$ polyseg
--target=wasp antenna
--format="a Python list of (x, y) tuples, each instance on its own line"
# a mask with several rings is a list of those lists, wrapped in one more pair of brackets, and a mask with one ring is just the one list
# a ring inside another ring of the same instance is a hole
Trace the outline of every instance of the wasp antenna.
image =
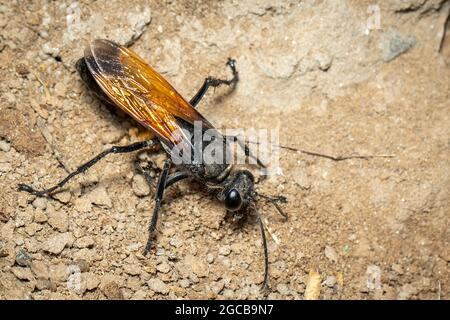
[[(312, 156), (320, 157), (328, 159), (336, 162), (353, 159), (361, 159), (366, 160), (374, 158), (393, 158), (396, 156), (394, 155), (389, 154), (369, 155), (363, 155), (355, 154), (347, 156), (336, 156), (310, 151), (304, 149), (291, 147), (291, 146), (280, 145), (276, 144), (272, 144), (273, 147), (277, 147), (283, 149), (289, 150), (290, 151), (303, 153)], [(248, 143), (255, 144), (259, 145), (261, 143), (253, 141), (248, 141)]]
[(262, 283), (261, 290), (262, 292), (267, 293), (271, 290), (268, 284), (269, 276), (269, 265), (268, 252), (267, 241), (264, 229), (264, 225), (260, 214), (259, 211), (256, 206), (254, 208), (258, 221), (260, 228), (262, 238), (262, 242), (264, 251), (264, 258), (265, 268), (263, 284)]
[(288, 220), (288, 216), (287, 213), (285, 213), (279, 205), (274, 201), (270, 201), (275, 207), (280, 214), (281, 215), (286, 219), (284, 220)]
[[(292, 147), (278, 144), (272, 144), (273, 147), (281, 148), (284, 149), (297, 152), (303, 152), (301, 151), (303, 150)], [(259, 145), (262, 143), (255, 141), (248, 141), (249, 144), (254, 144)]]
[(260, 197), (264, 199), (268, 202), (274, 205), (274, 206), (281, 215), (287, 220), (288, 218), (287, 212), (286, 214), (279, 205), (278, 202), (284, 203), (288, 202), (287, 201), (286, 197), (282, 196), (272, 197), (268, 196), (258, 193), (255, 192), (255, 195)]

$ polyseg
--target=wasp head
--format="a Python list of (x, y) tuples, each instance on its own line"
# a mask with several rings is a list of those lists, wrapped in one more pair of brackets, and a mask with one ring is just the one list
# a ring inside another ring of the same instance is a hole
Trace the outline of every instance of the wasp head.
[(248, 206), (249, 203), (253, 200), (254, 190), (254, 178), (251, 172), (244, 170), (240, 170), (231, 173), (230, 175), (225, 181), (223, 185), (223, 189), (219, 192), (217, 196), (219, 200), (224, 202), (227, 210), (232, 211), (237, 211)]

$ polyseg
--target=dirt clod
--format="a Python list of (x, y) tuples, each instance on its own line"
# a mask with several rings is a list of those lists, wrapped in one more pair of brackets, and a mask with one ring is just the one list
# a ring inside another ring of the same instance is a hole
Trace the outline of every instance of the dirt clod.
[(117, 283), (113, 281), (109, 281), (101, 286), (102, 291), (108, 299), (113, 300), (123, 300), (123, 295), (122, 291)]
[(135, 195), (139, 197), (148, 196), (150, 193), (150, 187), (147, 182), (144, 176), (140, 175), (134, 175), (133, 177), (132, 184), (132, 188)]
[(326, 257), (332, 262), (337, 262), (338, 260), (338, 256), (335, 249), (333, 247), (327, 246), (326, 245), (324, 253)]
[(30, 269), (26, 267), (13, 267), (11, 270), (14, 275), (20, 280), (29, 281), (34, 281), (35, 279)]
[(57, 254), (61, 253), (64, 248), (71, 242), (72, 238), (72, 236), (68, 233), (58, 233), (53, 235), (48, 239), (44, 245), (44, 250), (51, 253), (56, 254)]
[(150, 279), (147, 283), (150, 289), (157, 293), (160, 293), (165, 295), (168, 294), (169, 290), (168, 286), (162, 281), (159, 279)]
[(45, 210), (47, 206), (47, 200), (45, 198), (41, 197), (37, 197), (32, 203), (33, 207), (37, 209)]

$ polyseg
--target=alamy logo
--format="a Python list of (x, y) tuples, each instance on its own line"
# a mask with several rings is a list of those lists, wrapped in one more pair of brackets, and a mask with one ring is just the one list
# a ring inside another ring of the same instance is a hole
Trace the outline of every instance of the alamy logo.
[(279, 171), (279, 139), (278, 130), (272, 129), (273, 130), (261, 129), (257, 130), (253, 129), (226, 129), (221, 133), (215, 129), (204, 129), (201, 121), (195, 121), (193, 131), (181, 129), (173, 133), (172, 136), (178, 143), (171, 149), (171, 159), (174, 164), (212, 165), (217, 164), (257, 164), (257, 158), (269, 168), (264, 173), (266, 174), (275, 173)]

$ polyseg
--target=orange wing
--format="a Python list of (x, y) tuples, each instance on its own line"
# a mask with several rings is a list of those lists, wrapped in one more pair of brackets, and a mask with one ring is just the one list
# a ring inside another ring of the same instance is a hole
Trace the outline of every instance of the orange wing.
[(192, 124), (196, 121), (201, 121), (204, 129), (213, 128), (211, 124), (180, 95), (163, 77), (131, 50), (107, 40), (94, 40), (85, 51), (85, 61), (92, 75), (101, 88), (116, 105), (129, 114), (142, 125), (151, 130), (160, 138), (173, 147), (181, 142), (191, 142), (182, 132), (176, 118), (180, 118)]

